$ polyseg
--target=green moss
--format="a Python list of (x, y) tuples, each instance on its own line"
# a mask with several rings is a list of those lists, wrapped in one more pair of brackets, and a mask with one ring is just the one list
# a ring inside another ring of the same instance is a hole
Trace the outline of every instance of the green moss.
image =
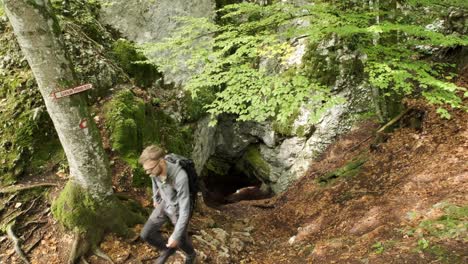
[(94, 197), (78, 185), (69, 181), (56, 200), (52, 203), (52, 211), (53, 215), (62, 225), (71, 230), (77, 230), (88, 235), (95, 244), (102, 238), (103, 233), (107, 231), (114, 232), (123, 236), (131, 235), (131, 231), (128, 227), (144, 221), (144, 216), (134, 209), (134, 206), (128, 207), (114, 196), (110, 196), (103, 199), (99, 199)]
[[(46, 112), (42, 97), (40, 93), (31, 70), (28, 66), (11, 30), (7, 30), (0, 35), (0, 57), (9, 57), (4, 62), (0, 71), (5, 74), (0, 74), (0, 180), (0, 184), (7, 185), (13, 183), (24, 173), (32, 173), (39, 174), (60, 161), (61, 148), (51, 120)], [(0, 21), (1, 27), (6, 24)]]
[(112, 145), (113, 149), (119, 152), (124, 157), (136, 156), (135, 152), (141, 150), (143, 142), (142, 141), (142, 133), (140, 128), (143, 124), (145, 119), (145, 104), (143, 100), (136, 98), (129, 90), (125, 90), (118, 93), (109, 103), (105, 105), (104, 109), (107, 122), (107, 126), (110, 131)]
[[(348, 48), (353, 49), (353, 39), (351, 38), (342, 37), (338, 40), (338, 44), (328, 48), (326, 54), (321, 54), (322, 51), (318, 49), (319, 44), (315, 43), (311, 43), (307, 48), (307, 50), (302, 60), (303, 62), (302, 66), (305, 74), (309, 77), (317, 80), (322, 84), (330, 87), (334, 85), (338, 77), (343, 75), (348, 76), (353, 76), (355, 83), (359, 83), (364, 77), (364, 66), (358, 58), (347, 61), (339, 61), (340, 51), (346, 44)], [(342, 68), (346, 72), (341, 72)]]
[(209, 95), (205, 95), (203, 94), (194, 99), (190, 94), (189, 92), (186, 92), (182, 102), (183, 109), (182, 110), (182, 114), (185, 122), (194, 122), (200, 119), (206, 114), (206, 109), (205, 111), (204, 106), (209, 104), (212, 100), (213, 94)]
[(73, 19), (74, 23), (80, 26), (87, 36), (98, 42), (102, 41), (105, 36), (103, 33), (104, 29), (103, 28), (98, 21), (99, 12), (101, 7), (99, 1), (92, 1), (90, 0), (86, 1), (68, 0), (70, 1), (55, 0), (51, 0), (51, 4), (55, 14), (59, 14), (61, 16)]
[(236, 168), (240, 171), (253, 178), (264, 179), (268, 179), (270, 174), (270, 168), (267, 162), (263, 158), (260, 153), (259, 149), (255, 146), (250, 146), (247, 150), (243, 156), (240, 160), (236, 165)]
[(144, 63), (147, 59), (142, 53), (136, 50), (134, 43), (123, 39), (119, 39), (112, 44), (112, 56), (119, 64), (130, 76), (134, 78), (137, 85), (145, 87), (151, 86), (157, 79), (162, 77), (162, 75), (155, 66), (149, 63)]
[(463, 263), (463, 252), (458, 253), (441, 245), (431, 245), (424, 249), (422, 250), (434, 256), (435, 256), (440, 263), (450, 264), (455, 263)]
[(217, 175), (226, 175), (226, 174), (229, 170), (231, 166), (230, 164), (221, 159), (217, 158), (210, 158), (205, 165), (204, 169), (207, 170), (207, 173)]
[[(297, 131), (294, 131), (294, 127), (293, 125), (299, 114), (299, 111), (295, 111), (285, 122), (274, 121), (272, 125), (273, 130), (277, 133), (286, 136), (293, 136), (297, 135), (299, 136)], [(304, 132), (303, 129), (302, 132)]]
[(348, 163), (344, 166), (334, 171), (327, 173), (324, 175), (318, 178), (318, 182), (323, 185), (329, 184), (330, 183), (337, 179), (341, 178), (350, 178), (356, 176), (360, 171), (363, 164), (367, 161), (367, 157), (357, 157)]
[(104, 108), (106, 122), (106, 126), (109, 131), (112, 148), (118, 152), (124, 161), (125, 161), (132, 167), (133, 173), (133, 182), (136, 186), (149, 185), (150, 181), (138, 165), (137, 160), (141, 152), (145, 146), (152, 144), (162, 145), (170, 152), (176, 153), (186, 156), (190, 155), (192, 148), (191, 144), (193, 135), (192, 127), (186, 126), (182, 126), (163, 112), (157, 108), (137, 97), (129, 90), (123, 90), (115, 95), (113, 99), (106, 104)]
[(304, 137), (305, 135), (305, 126), (301, 125), (302, 126), (298, 126), (296, 130), (296, 135), (300, 137)]

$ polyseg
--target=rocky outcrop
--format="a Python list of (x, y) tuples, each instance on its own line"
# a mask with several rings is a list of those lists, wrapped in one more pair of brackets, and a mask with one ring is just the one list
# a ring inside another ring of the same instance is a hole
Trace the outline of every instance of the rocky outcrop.
[[(279, 126), (273, 122), (258, 123), (254, 122), (236, 122), (233, 116), (220, 116), (217, 127), (208, 127), (208, 119), (199, 121), (192, 156), (201, 175), (213, 173), (217, 177), (240, 170), (249, 178), (255, 178), (267, 185), (276, 193), (282, 192), (294, 181), (304, 174), (313, 160), (319, 156), (336, 137), (350, 129), (355, 119), (355, 115), (367, 111), (372, 104), (365, 85), (362, 81), (362, 61), (366, 58), (350, 49), (336, 37), (332, 36), (318, 45), (311, 47), (304, 38), (296, 41), (296, 47), (285, 67), (303, 66), (309, 70), (311, 77), (316, 78), (318, 74), (322, 83), (329, 85), (336, 94), (346, 99), (346, 102), (338, 104), (328, 110), (318, 122), (310, 122), (314, 111), (304, 105), (296, 116), (291, 118), (288, 124)], [(193, 2), (180, 0), (172, 1), (145, 1), (136, 5), (135, 0), (129, 1), (120, 0), (102, 7), (101, 20), (119, 30), (125, 37), (138, 43), (156, 42), (169, 35), (171, 31), (181, 25), (174, 17), (181, 16), (212, 17), (216, 1), (206, 0)], [(175, 83), (178, 88), (188, 76), (182, 65), (178, 73), (165, 73), (165, 82)], [(264, 59), (261, 63), (262, 67), (273, 72), (278, 63), (273, 60)], [(165, 56), (159, 53), (154, 56)], [(305, 21), (295, 21), (300, 24)]]
[[(185, 16), (200, 17), (210, 17), (214, 16), (215, 0), (200, 0), (196, 1), (178, 0), (164, 0), (150, 1), (128, 0), (117, 0), (102, 6), (101, 11), (100, 18), (103, 23), (111, 26), (121, 32), (124, 37), (139, 44), (152, 43), (159, 41), (169, 36), (172, 31), (183, 24), (176, 18)], [(179, 70), (176, 72), (165, 72), (164, 82), (169, 83), (175, 83), (177, 86), (183, 84), (190, 74), (190, 71), (186, 68), (183, 60), (181, 58)], [(154, 56), (165, 56), (161, 54), (154, 54)]]
[[(268, 185), (274, 193), (279, 193), (287, 189), (290, 184), (302, 176), (308, 170), (311, 163), (340, 135), (348, 131), (360, 114), (367, 112), (372, 108), (373, 103), (368, 88), (359, 75), (362, 71), (362, 61), (366, 58), (358, 53), (350, 50), (336, 38), (331, 38), (314, 49), (315, 55), (319, 54), (324, 61), (312, 63), (315, 71), (319, 64), (321, 74), (329, 74), (328, 79), (335, 94), (345, 99), (345, 101), (334, 106), (327, 110), (318, 122), (311, 122), (310, 118), (312, 111), (306, 107), (302, 107), (296, 118), (292, 119), (286, 127), (278, 127), (275, 123), (269, 122), (262, 123), (250, 122), (235, 122), (234, 117), (224, 116), (219, 119), (217, 128), (211, 128), (209, 133), (204, 123), (200, 123), (195, 142), (195, 149), (200, 150), (193, 153), (193, 157), (199, 162), (215, 159), (218, 165), (220, 160), (224, 162), (217, 172), (216, 177), (221, 177), (219, 171), (228, 168), (230, 164), (243, 172), (248, 177), (255, 177), (263, 183)], [(298, 48), (297, 56), (303, 56), (304, 42)], [(198, 163), (198, 168), (204, 167), (203, 163)], [(297, 63), (298, 58), (294, 58), (293, 63)]]

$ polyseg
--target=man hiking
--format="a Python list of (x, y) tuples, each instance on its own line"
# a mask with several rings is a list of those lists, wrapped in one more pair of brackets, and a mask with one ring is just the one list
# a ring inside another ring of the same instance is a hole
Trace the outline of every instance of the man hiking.
[[(191, 206), (189, 184), (189, 179), (186, 171), (176, 162), (170, 162), (170, 159), (165, 158), (165, 150), (155, 145), (152, 145), (144, 149), (139, 159), (139, 163), (142, 164), (145, 171), (150, 177), (152, 181), (153, 199), (154, 209), (144, 226), (140, 235), (143, 240), (160, 250), (161, 254), (155, 263), (160, 264), (165, 263), (170, 256), (178, 249), (182, 250), (186, 257), (185, 264), (195, 263), (196, 252), (188, 235), (188, 225), (191, 214)], [(160, 230), (163, 224), (169, 219), (174, 226), (174, 230), (167, 241), (162, 235)]]

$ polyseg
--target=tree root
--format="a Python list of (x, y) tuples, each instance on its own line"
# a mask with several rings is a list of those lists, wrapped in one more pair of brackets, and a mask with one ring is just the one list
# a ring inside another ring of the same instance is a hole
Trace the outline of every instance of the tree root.
[(111, 258), (99, 248), (97, 246), (93, 251), (93, 253), (97, 256), (110, 262), (111, 264), (115, 264)]
[(80, 263), (83, 264), (89, 264), (84, 257), (83, 255), (80, 259)]
[(89, 249), (90, 248), (90, 244), (89, 243), (80, 232), (76, 231), (74, 235), (74, 239), (72, 245), (71, 252), (68, 260), (68, 264), (72, 264), (76, 263), (77, 259), (79, 259), (83, 257)]
[(8, 224), (6, 230), (8, 236), (12, 241), (13, 242), (15, 251), (18, 255), (23, 261), (24, 263), (28, 264), (30, 263), (28, 259), (25, 254), (21, 248), (20, 243), (20, 241), (13, 231), (14, 222), (12, 222)]
[[(88, 252), (91, 247), (91, 245), (84, 235), (79, 232), (75, 232), (71, 252), (69, 257), (68, 264), (73, 264), (77, 262), (79, 259), (80, 263), (88, 264), (86, 263), (88, 263), (84, 257), (84, 255)], [(100, 249), (96, 246), (92, 251), (94, 255), (103, 259), (107, 261), (112, 264), (115, 264), (111, 258), (105, 253)]]
[(7, 193), (17, 192), (20, 191), (35, 188), (39, 187), (43, 187), (58, 186), (58, 184), (54, 183), (36, 183), (38, 184), (24, 185), (18, 185), (10, 186), (0, 189), (0, 194)]
[(28, 255), (39, 243), (40, 242), (41, 242), (43, 238), (44, 234), (41, 234), (38, 239), (31, 244), (28, 248), (27, 247), (25, 251)]

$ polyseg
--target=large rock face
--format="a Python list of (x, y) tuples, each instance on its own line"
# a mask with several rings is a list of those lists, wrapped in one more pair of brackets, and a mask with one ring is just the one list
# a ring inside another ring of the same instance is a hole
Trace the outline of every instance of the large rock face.
[(187, 16), (200, 17), (209, 17), (213, 15), (215, 4), (214, 0), (199, 0), (195, 1), (181, 0), (160, 0), (152, 1), (130, 0), (115, 0), (108, 4), (102, 6), (101, 20), (106, 24), (111, 25), (122, 33), (125, 37), (138, 43), (154, 42), (162, 39), (170, 34), (179, 24), (175, 17)]
[[(215, 6), (215, 0), (199, 0), (195, 1), (181, 0), (158, 0), (154, 1), (128, 0), (116, 0), (111, 3), (102, 6), (101, 15), (100, 19), (103, 23), (111, 26), (121, 32), (124, 37), (139, 44), (152, 43), (157, 42), (170, 35), (172, 31), (181, 25), (177, 18), (185, 16), (198, 17), (213, 17)], [(164, 81), (168, 84), (173, 82), (177, 86), (183, 85), (192, 72), (185, 67), (184, 60), (185, 59), (181, 58), (177, 72), (163, 71), (165, 75)], [(164, 56), (164, 54), (154, 54), (154, 56)]]
[[(273, 123), (235, 122), (233, 117), (221, 117), (216, 128), (207, 129), (204, 123), (199, 126), (195, 145), (195, 149), (201, 150), (204, 145), (203, 151), (194, 152), (193, 157), (200, 162), (212, 160), (217, 160), (209, 163), (210, 170), (214, 163), (220, 168), (228, 168), (230, 164), (243, 171), (247, 177), (255, 177), (268, 186), (276, 193), (286, 190), (288, 186), (303, 175), (308, 170), (311, 163), (340, 135), (350, 130), (357, 117), (362, 113), (368, 112), (373, 105), (369, 89), (356, 72), (362, 71), (362, 61), (366, 58), (350, 50), (336, 39), (331, 39), (314, 48), (314, 52), (322, 57), (322, 73), (330, 75), (332, 90), (338, 95), (346, 99), (344, 103), (333, 106), (315, 123), (310, 122), (310, 110), (303, 107), (296, 118), (292, 120), (287, 133), (276, 128)], [(299, 56), (304, 55), (303, 49), (305, 44), (297, 46)], [(293, 64), (297, 64), (300, 59), (295, 57)], [(215, 169), (217, 173), (216, 177), (220, 177), (219, 170)], [(199, 169), (205, 164), (198, 164)], [(198, 158), (203, 155), (203, 159)]]

